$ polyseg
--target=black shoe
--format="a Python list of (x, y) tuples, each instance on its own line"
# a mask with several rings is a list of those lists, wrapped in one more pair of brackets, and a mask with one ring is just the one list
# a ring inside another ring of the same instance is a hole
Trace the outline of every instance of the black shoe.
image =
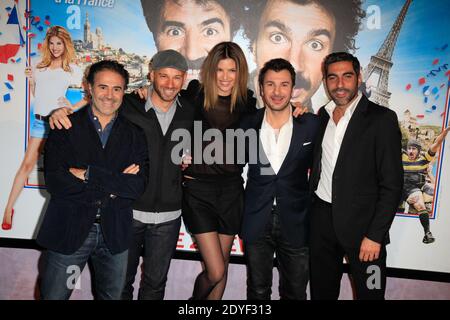
[(424, 237), (423, 239), (423, 243), (428, 244), (435, 242), (435, 239), (430, 231), (429, 231), (427, 232), (426, 232)]

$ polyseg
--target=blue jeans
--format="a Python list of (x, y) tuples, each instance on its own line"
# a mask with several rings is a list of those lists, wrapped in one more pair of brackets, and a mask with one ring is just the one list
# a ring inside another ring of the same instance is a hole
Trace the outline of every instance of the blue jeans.
[(34, 119), (30, 132), (30, 136), (36, 138), (47, 139), (50, 129), (49, 123), (42, 120)]
[(175, 251), (179, 236), (179, 232), (181, 223), (181, 217), (174, 220), (159, 224), (146, 224), (134, 219), (133, 222), (133, 230), (134, 234), (132, 242), (129, 249), (128, 266), (125, 285), (122, 295), (122, 300), (132, 300), (134, 290), (133, 285), (139, 263), (140, 256), (143, 255), (143, 272), (138, 295), (138, 300), (162, 300), (164, 297), (167, 278), (171, 260)]
[(65, 255), (51, 250), (46, 251), (43, 258), (44, 268), (40, 286), (41, 299), (46, 300), (68, 300), (75, 286), (77, 276), (81, 273), (90, 257), (93, 266), (94, 274), (92, 275), (94, 286), (94, 294), (96, 299), (103, 300), (119, 300), (123, 287), (126, 273), (128, 250), (117, 254), (112, 254), (107, 247), (102, 235), (101, 226), (98, 224), (93, 224), (88, 236), (82, 246), (74, 253), (69, 255)]
[(292, 300), (306, 300), (306, 290), (309, 279), (309, 247), (294, 247), (281, 236), (281, 232), (278, 213), (275, 208), (272, 214), (271, 221), (267, 224), (264, 235), (256, 241), (248, 244), (244, 243), (247, 266), (247, 300), (270, 300), (271, 296), (273, 262), (274, 252), (278, 263), (279, 277), (280, 281), (279, 286), (279, 294), (281, 299)]

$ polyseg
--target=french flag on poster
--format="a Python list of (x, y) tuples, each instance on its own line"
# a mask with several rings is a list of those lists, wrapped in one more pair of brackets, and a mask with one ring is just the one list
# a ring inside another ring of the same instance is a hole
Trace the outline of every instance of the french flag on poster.
[[(17, 8), (18, 0), (14, 0), (13, 8), (9, 12), (9, 16), (4, 14), (0, 14), (0, 63), (6, 64), (10, 58), (15, 57), (21, 47), (25, 46), (25, 41), (23, 37)], [(7, 2), (2, 0), (2, 6), (0, 9), (4, 12), (8, 12), (8, 5), (3, 5)]]

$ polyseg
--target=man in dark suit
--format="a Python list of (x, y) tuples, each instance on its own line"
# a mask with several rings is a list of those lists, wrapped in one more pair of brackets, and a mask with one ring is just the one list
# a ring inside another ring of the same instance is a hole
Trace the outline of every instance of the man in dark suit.
[(312, 299), (337, 299), (339, 295), (344, 255), (349, 263), (357, 299), (384, 299), (386, 279), (386, 252), (385, 245), (389, 242), (388, 233), (400, 200), (403, 181), (403, 171), (401, 157), (401, 135), (396, 114), (389, 109), (371, 102), (357, 89), (362, 81), (359, 60), (351, 54), (340, 52), (331, 54), (324, 59), (324, 74), (327, 91), (332, 100), (319, 110), (320, 130), (314, 152), (314, 160), (311, 178), (311, 189), (314, 193), (311, 217), (311, 291)]
[(132, 233), (132, 202), (144, 192), (147, 180), (148, 162), (147, 144), (143, 132), (126, 119), (118, 112), (129, 78), (128, 72), (118, 62), (105, 60), (94, 64), (90, 67), (87, 79), (91, 101), (90, 105), (69, 117), (72, 127), (68, 130), (52, 130), (45, 146), (44, 164), (46, 185), (51, 197), (37, 240), (39, 244), (48, 249), (44, 256), (44, 268), (40, 288), (42, 299), (68, 299), (85, 264), (90, 257), (94, 266), (95, 291), (97, 299), (119, 299), (123, 288), (126, 273), (128, 249)]
[(248, 178), (245, 193), (245, 205), (242, 231), (248, 268), (247, 287), (247, 298), (269, 300), (271, 295), (273, 260), (275, 252), (280, 276), (279, 294), (282, 299), (306, 299), (306, 289), (309, 278), (309, 251), (308, 247), (309, 215), (309, 195), (308, 172), (311, 166), (314, 141), (318, 127), (317, 115), (307, 114), (294, 121), (290, 100), (295, 83), (295, 70), (289, 62), (283, 59), (274, 59), (267, 62), (260, 72), (259, 77), (260, 92), (265, 106), (243, 122), (243, 129), (258, 129), (258, 143), (250, 144), (250, 155), (259, 154), (257, 161), (249, 161)]

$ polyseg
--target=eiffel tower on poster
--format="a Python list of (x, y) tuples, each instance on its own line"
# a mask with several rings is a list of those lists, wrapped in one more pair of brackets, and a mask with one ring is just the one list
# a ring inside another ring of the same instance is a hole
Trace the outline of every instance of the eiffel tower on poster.
[(370, 91), (370, 100), (385, 107), (389, 107), (389, 101), (391, 94), (388, 89), (389, 81), (389, 74), (390, 70), (393, 65), (392, 58), (396, 43), (408, 10), (412, 0), (407, 0), (388, 35), (381, 46), (376, 55), (372, 56), (368, 65), (364, 70), (363, 75), (363, 81), (365, 82), (367, 90)]

